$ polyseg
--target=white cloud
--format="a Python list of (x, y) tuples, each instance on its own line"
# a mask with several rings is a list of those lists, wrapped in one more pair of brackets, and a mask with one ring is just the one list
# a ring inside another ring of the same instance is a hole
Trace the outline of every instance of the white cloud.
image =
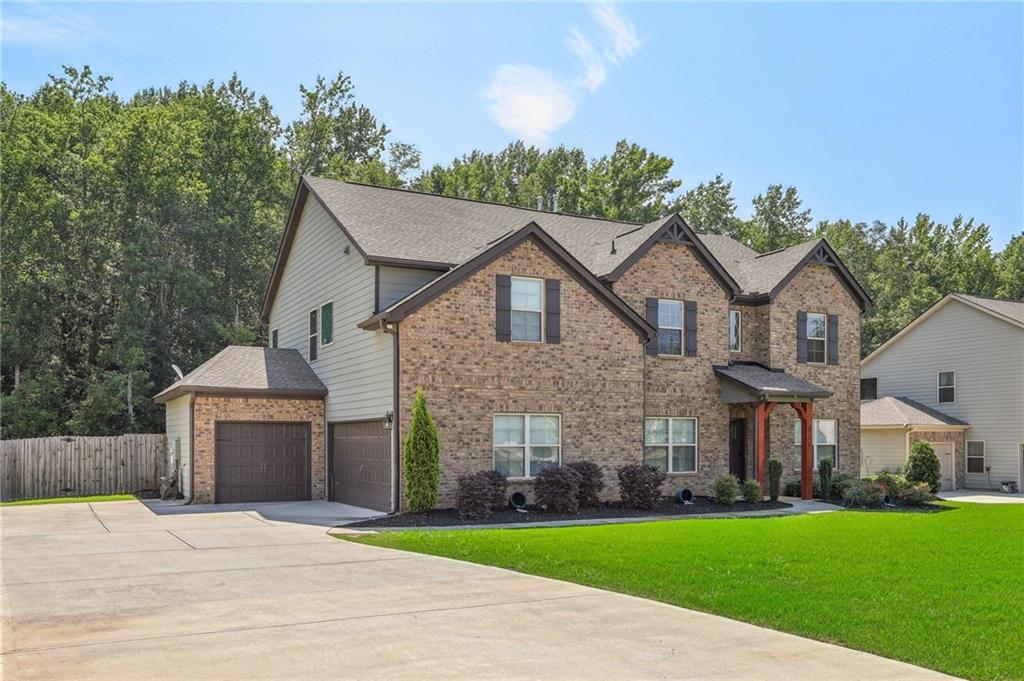
[(571, 79), (561, 78), (551, 71), (531, 65), (503, 65), (496, 69), (484, 96), (491, 101), (489, 110), (492, 118), (498, 125), (534, 144), (542, 144), (550, 134), (573, 118), (580, 98), (587, 92), (594, 93), (607, 81), (610, 66), (621, 63), (639, 48), (640, 40), (635, 25), (620, 13), (616, 4), (599, 3), (588, 6), (593, 24), (587, 32), (575, 26), (568, 27), (564, 46), (579, 64), (580, 73)]
[(27, 3), (18, 5), (6, 4), (0, 26), (0, 35), (3, 43), (24, 45), (49, 48), (77, 46), (95, 41), (110, 41), (112, 37), (90, 17), (62, 6), (58, 9), (50, 6), (33, 3)]
[(541, 144), (549, 134), (569, 121), (575, 112), (576, 98), (552, 73), (532, 66), (522, 65), (504, 65), (497, 69), (485, 94), (491, 101), (490, 114), (498, 125), (521, 136), (529, 143)]

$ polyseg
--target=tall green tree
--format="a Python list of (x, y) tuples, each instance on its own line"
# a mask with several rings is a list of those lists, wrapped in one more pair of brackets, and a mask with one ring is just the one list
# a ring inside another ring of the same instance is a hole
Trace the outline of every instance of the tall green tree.
[(1024, 231), (1010, 239), (998, 259), (998, 272), (999, 283), (997, 295), (1004, 298), (1020, 301), (1024, 301)]
[(812, 219), (810, 209), (802, 209), (802, 202), (795, 187), (791, 186), (783, 189), (782, 185), (770, 185), (766, 191), (753, 199), (753, 214), (750, 220), (745, 222), (741, 228), (739, 238), (747, 245), (760, 252), (769, 252), (806, 241), (811, 237), (810, 226)]
[(732, 183), (726, 180), (720, 173), (713, 180), (701, 183), (695, 187), (686, 191), (672, 208), (673, 212), (677, 212), (694, 228), (700, 232), (726, 235), (738, 239), (743, 235), (742, 221), (737, 215), (737, 204), (732, 194)]

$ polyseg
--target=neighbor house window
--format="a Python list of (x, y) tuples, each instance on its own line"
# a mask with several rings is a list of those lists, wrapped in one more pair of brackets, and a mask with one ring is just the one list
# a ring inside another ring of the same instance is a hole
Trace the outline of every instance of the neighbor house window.
[(658, 299), (658, 355), (683, 355), (683, 333), (684, 309), (682, 301)]
[[(838, 461), (837, 437), (838, 429), (838, 420), (822, 419), (814, 419), (812, 429), (814, 439), (813, 450), (813, 465), (816, 470), (820, 461), (825, 458), (832, 459), (833, 467), (837, 467)], [(800, 455), (802, 442), (801, 422), (798, 418), (794, 423), (794, 442), (798, 456)]]
[(731, 352), (741, 352), (741, 312), (737, 310), (729, 310), (729, 348)]
[(807, 361), (813, 363), (826, 363), (827, 334), (827, 317), (825, 314), (813, 313), (807, 313), (806, 325), (807, 347)]
[(320, 346), (330, 345), (333, 341), (333, 302), (327, 302), (320, 307)]
[(275, 329), (271, 331), (270, 345), (273, 349), (278, 347), (278, 331), (279, 330)]
[(518, 341), (540, 342), (542, 338), (543, 296), (543, 281), (539, 279), (532, 279), (511, 277), (511, 340)]
[(697, 472), (698, 423), (696, 418), (645, 418), (644, 441), (644, 460), (647, 464), (668, 472), (687, 473)]
[(560, 416), (548, 414), (501, 414), (494, 416), (493, 422), (494, 446), (493, 450), (495, 470), (509, 477), (533, 477), (546, 468), (560, 466)]
[(937, 378), (938, 394), (938, 403), (950, 403), (955, 402), (955, 371), (940, 371)]
[(877, 378), (862, 378), (860, 381), (860, 400), (872, 400), (877, 399)]
[(985, 441), (966, 441), (966, 464), (968, 473), (985, 473)]
[(309, 320), (308, 331), (309, 335), (308, 342), (308, 357), (310, 361), (317, 360), (318, 336), (318, 311), (314, 309), (309, 312)]

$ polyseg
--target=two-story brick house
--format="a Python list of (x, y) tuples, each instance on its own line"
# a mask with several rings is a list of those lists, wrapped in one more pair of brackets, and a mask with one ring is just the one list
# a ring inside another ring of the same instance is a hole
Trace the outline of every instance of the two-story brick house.
[(724, 473), (763, 478), (767, 455), (782, 459), (787, 479), (801, 477), (809, 496), (811, 468), (819, 457), (830, 456), (842, 472), (859, 472), (859, 317), (871, 301), (824, 240), (761, 255), (725, 236), (697, 234), (677, 215), (640, 225), (307, 177), (301, 180), (262, 309), (271, 345), (250, 359), (261, 366), (241, 372), (239, 348), (229, 348), (164, 391), (157, 399), (168, 404), (168, 442), (175, 442), (185, 493), (202, 502), (288, 498), (325, 498), (387, 511), (401, 508), (401, 446), (416, 389), (423, 387), (441, 438), (441, 506), (452, 505), (458, 475), (493, 468), (507, 474), (515, 487), (528, 491), (541, 468), (586, 458), (603, 466), (614, 496), (614, 468), (641, 460), (669, 471), (665, 493), (685, 486), (702, 495)]

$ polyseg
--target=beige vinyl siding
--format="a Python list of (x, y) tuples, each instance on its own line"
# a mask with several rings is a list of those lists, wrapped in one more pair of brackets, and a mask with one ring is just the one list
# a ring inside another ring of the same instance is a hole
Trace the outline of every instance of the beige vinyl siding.
[(890, 429), (861, 429), (862, 475), (872, 475), (883, 470), (894, 471), (906, 463), (906, 429), (900, 428)]
[[(986, 465), (992, 466), (991, 477), (993, 486), (1004, 480), (1019, 480), (1019, 443), (1024, 441), (1024, 329), (1009, 323), (955, 300), (951, 300), (862, 367), (860, 376), (878, 378), (878, 396), (891, 395), (911, 398), (969, 423), (965, 440), (985, 440)], [(937, 372), (955, 370), (955, 403), (937, 402)], [(967, 473), (963, 486), (970, 488), (989, 488), (987, 474)]]
[(190, 497), (191, 487), (190, 455), (191, 435), (191, 395), (183, 395), (166, 403), (166, 434), (167, 460), (168, 471), (172, 468), (177, 442), (178, 460), (178, 471), (179, 488), (186, 498)]
[(423, 269), (386, 266), (380, 266), (379, 274), (378, 310), (382, 310), (440, 276), (443, 272)]
[(333, 300), (333, 343), (318, 348), (318, 357), (309, 364), (329, 391), (325, 401), (327, 422), (382, 418), (392, 407), (392, 336), (379, 331), (364, 331), (356, 325), (374, 313), (374, 267), (365, 264), (357, 248), (352, 245), (312, 194), (306, 202), (270, 315), (269, 329), (278, 329), (278, 347), (297, 349), (308, 360), (308, 316), (311, 309)]

